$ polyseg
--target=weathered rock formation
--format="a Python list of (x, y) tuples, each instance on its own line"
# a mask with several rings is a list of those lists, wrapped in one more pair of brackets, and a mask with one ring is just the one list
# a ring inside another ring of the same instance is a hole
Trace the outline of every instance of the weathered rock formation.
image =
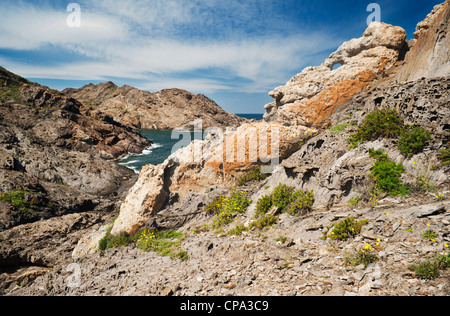
[(272, 159), (283, 159), (288, 157), (302, 145), (304, 141), (317, 134), (316, 130), (304, 127), (290, 128), (277, 124), (260, 123), (245, 124), (237, 129), (222, 133), (218, 130), (211, 134), (203, 141), (194, 141), (188, 146), (179, 150), (169, 157), (163, 164), (156, 166), (145, 166), (141, 171), (138, 182), (130, 191), (125, 201), (122, 205), (120, 214), (114, 225), (112, 233), (118, 235), (123, 233), (132, 234), (143, 227), (154, 218), (158, 218), (158, 213), (170, 200), (188, 199), (191, 193), (204, 195), (213, 188), (221, 187), (225, 188), (235, 185), (238, 178), (258, 165), (266, 165), (270, 166)]
[(79, 102), (56, 91), (30, 82), (0, 67), (0, 231), (20, 225), (67, 214), (99, 210), (113, 210), (115, 201), (102, 198), (116, 194), (125, 179), (133, 177), (133, 172), (116, 164), (115, 160), (131, 152), (139, 153), (150, 146), (151, 142), (140, 135), (114, 121), (111, 117), (99, 112), (93, 113), (91, 109), (84, 106)]
[(223, 110), (212, 100), (203, 95), (195, 95), (187, 91), (179, 89), (168, 89), (153, 93), (128, 86), (119, 87), (111, 82), (95, 85), (91, 84), (78, 89), (67, 89), (63, 92), (93, 107), (97, 110), (109, 115), (122, 124), (138, 129), (157, 130), (171, 130), (182, 127), (193, 129), (194, 120), (202, 119), (203, 128), (214, 127), (224, 128), (231, 126), (238, 126), (247, 120)]
[(397, 80), (400, 82), (417, 80), (423, 78), (432, 78), (446, 76), (450, 73), (450, 60), (449, 55), (450, 39), (448, 35), (450, 32), (450, 2), (448, 1), (442, 4), (437, 5), (424, 21), (418, 24), (416, 31), (414, 34), (415, 39), (415, 43), (410, 52), (408, 52), (406, 59), (406, 63), (399, 72)]
[[(406, 48), (406, 32), (401, 28), (378, 22), (373, 22), (364, 33), (363, 37), (346, 42), (319, 67), (308, 67), (294, 77), (284, 86), (277, 88), (268, 94), (276, 101), (265, 106), (266, 112), (264, 117), (266, 121), (283, 123), (289, 125), (313, 126), (317, 127), (324, 126), (326, 120), (333, 112), (339, 106), (361, 91), (366, 86), (377, 78), (381, 76), (404, 55)], [(337, 64), (342, 65), (337, 69), (333, 69)]]

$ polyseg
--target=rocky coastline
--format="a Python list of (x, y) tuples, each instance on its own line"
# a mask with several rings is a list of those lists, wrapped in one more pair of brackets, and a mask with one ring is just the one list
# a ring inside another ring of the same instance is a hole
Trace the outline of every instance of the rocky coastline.
[[(121, 88), (109, 83), (59, 93), (31, 83), (0, 68), (2, 104), (0, 115), (0, 206), (2, 211), (0, 221), (0, 294), (14, 296), (59, 295), (242, 296), (315, 296), (320, 295), (355, 296), (448, 296), (450, 292), (450, 186), (449, 175), (450, 62), (448, 53), (450, 1), (437, 6), (417, 27), (414, 40), (408, 41), (402, 27), (373, 22), (361, 37), (344, 43), (318, 67), (308, 67), (286, 84), (269, 92), (275, 101), (267, 105), (264, 122), (246, 122), (227, 117), (216, 126), (237, 126), (232, 131), (212, 133), (202, 141), (196, 141), (172, 154), (163, 164), (145, 166), (137, 178), (113, 161), (125, 153), (142, 150), (150, 143), (134, 131), (143, 126), (161, 128), (163, 114), (153, 114), (151, 122), (138, 121), (133, 106), (164, 95), (184, 107), (199, 96), (176, 90), (150, 94), (126, 86)], [(118, 111), (115, 105), (130, 104), (130, 109)], [(278, 148), (268, 148), (269, 138)]]

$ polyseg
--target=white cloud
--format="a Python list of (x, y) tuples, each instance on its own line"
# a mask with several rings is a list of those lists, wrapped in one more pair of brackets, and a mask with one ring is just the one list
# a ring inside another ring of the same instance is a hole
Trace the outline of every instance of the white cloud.
[[(50, 62), (39, 65), (14, 61), (6, 57), (0, 58), (0, 63), (25, 77), (36, 78), (82, 80), (106, 80), (112, 77), (138, 79), (146, 83), (141, 86), (153, 90), (171, 87), (179, 87), (194, 91), (230, 90), (256, 92), (268, 91), (281, 82), (286, 82), (293, 66), (300, 67), (310, 55), (337, 46), (339, 42), (320, 32), (313, 34), (290, 34), (281, 37), (273, 33), (246, 36), (233, 32), (222, 36), (183, 38), (170, 34), (182, 28), (211, 27), (216, 23), (223, 23), (214, 29), (224, 26), (231, 13), (238, 24), (251, 20), (256, 13), (249, 9), (250, 5), (263, 6), (259, 0), (248, 1), (243, 4), (238, 1), (203, 0), (199, 1), (162, 0), (146, 1), (100, 0), (95, 2), (80, 1), (82, 10), (81, 28), (70, 28), (65, 24), (69, 13), (48, 7), (38, 7), (15, 2), (5, 4), (0, 13), (0, 49), (29, 50), (38, 50), (52, 47), (89, 58), (88, 60), (55, 64)], [(225, 79), (194, 77), (182, 80), (176, 75), (209, 70), (224, 72), (228, 78), (239, 79), (240, 83), (229, 82)], [(269, 7), (262, 14), (254, 24), (260, 25), (270, 13)]]

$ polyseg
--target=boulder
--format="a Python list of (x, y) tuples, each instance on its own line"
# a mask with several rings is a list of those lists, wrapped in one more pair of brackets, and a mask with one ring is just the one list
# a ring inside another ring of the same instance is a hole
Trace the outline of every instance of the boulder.
[(148, 219), (162, 208), (166, 202), (169, 196), (164, 183), (166, 163), (158, 166), (150, 165), (144, 167), (141, 171), (138, 181), (130, 191), (124, 203), (122, 204), (119, 217), (115, 221), (114, 226), (111, 232), (114, 235), (126, 234), (131, 235), (137, 232), (142, 227), (143, 227)]

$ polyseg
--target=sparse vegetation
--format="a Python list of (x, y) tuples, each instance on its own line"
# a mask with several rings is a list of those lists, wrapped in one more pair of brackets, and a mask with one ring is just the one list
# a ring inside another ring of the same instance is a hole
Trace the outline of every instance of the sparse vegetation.
[(440, 159), (443, 166), (447, 166), (450, 165), (450, 149), (446, 148), (445, 149), (441, 149), (439, 152), (439, 159)]
[(30, 193), (31, 193), (31, 191), (27, 189), (24, 190), (12, 192), (7, 192), (0, 194), (0, 201), (7, 202), (23, 211), (25, 211), (35, 213), (32, 207), (39, 206), (43, 203), (36, 198), (27, 198), (26, 195)]
[(269, 174), (265, 174), (261, 173), (261, 166), (258, 166), (257, 168), (249, 172), (241, 177), (238, 181), (238, 186), (242, 186), (250, 182), (258, 182), (262, 181), (266, 179), (271, 175)]
[(356, 198), (349, 201), (349, 206), (352, 207), (356, 205), (361, 201), (361, 197), (359, 196), (356, 197)]
[(333, 224), (333, 228), (328, 236), (327, 234), (330, 229), (328, 226), (328, 231), (324, 233), (324, 239), (329, 238), (333, 240), (346, 241), (350, 238), (355, 237), (360, 234), (361, 230), (363, 226), (368, 224), (367, 220), (363, 220), (356, 222), (354, 217), (350, 217), (343, 220), (338, 223)]
[(437, 233), (433, 230), (428, 230), (423, 233), (422, 238), (432, 241), (434, 240), (438, 237)]
[(372, 263), (378, 260), (378, 256), (375, 254), (370, 246), (366, 247), (368, 246), (358, 249), (351, 253), (347, 254), (344, 258), (344, 260), (347, 264), (357, 266), (362, 264), (366, 270), (370, 263)]
[(172, 258), (177, 258), (183, 261), (189, 260), (187, 252), (181, 249), (181, 245), (184, 238), (182, 233), (171, 230), (161, 231), (154, 231), (146, 229), (131, 236), (123, 235), (116, 236), (111, 234), (112, 226), (110, 226), (104, 238), (100, 240), (98, 247), (99, 251), (103, 251), (114, 248), (123, 247), (133, 244), (138, 248), (144, 251), (154, 251), (162, 256), (168, 256)]
[(433, 280), (440, 276), (440, 273), (438, 265), (435, 262), (429, 261), (425, 262), (423, 262), (416, 265), (412, 265), (408, 268), (413, 271), (414, 271), (416, 277), (420, 279), (427, 280)]
[(352, 126), (353, 126), (353, 125), (349, 123), (345, 123), (343, 124), (342, 124), (335, 126), (331, 128), (330, 127), (330, 131), (334, 132), (334, 133), (338, 134), (345, 130), (347, 127)]

